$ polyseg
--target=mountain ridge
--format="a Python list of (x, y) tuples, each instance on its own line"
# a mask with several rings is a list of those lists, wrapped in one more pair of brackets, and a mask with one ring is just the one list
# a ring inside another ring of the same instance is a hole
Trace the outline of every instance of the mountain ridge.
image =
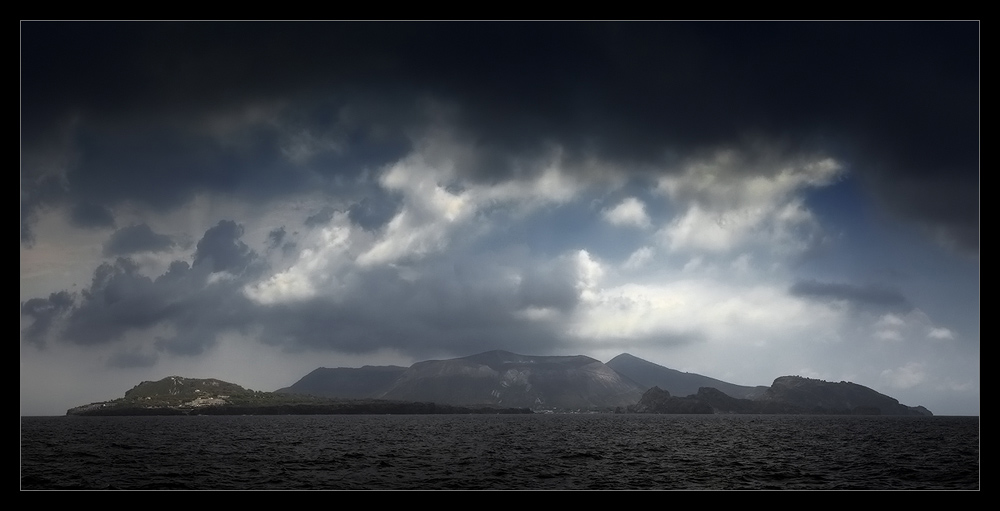
[[(696, 413), (933, 415), (927, 408), (907, 406), (868, 387), (850, 382), (832, 382), (795, 376), (778, 376), (769, 388), (741, 386), (696, 374), (677, 371), (623, 353), (606, 364), (585, 355), (535, 356), (494, 350), (464, 357), (416, 362), (407, 368), (399, 366), (365, 366), (361, 368), (317, 368), (292, 385), (274, 392), (254, 391), (217, 379), (193, 379), (171, 376), (155, 382), (144, 381), (117, 399), (68, 409), (67, 415), (228, 414), (442, 413), (614, 412), (619, 413)], [(694, 385), (706, 383), (694, 392), (685, 392)]]
[(480, 406), (484, 405), (558, 409), (577, 409), (610, 408), (632, 404), (641, 397), (641, 389), (598, 360), (583, 355), (563, 356), (541, 356), (523, 355), (500, 350), (495, 350), (460, 358), (417, 362), (401, 374), (393, 386), (380, 397), (388, 399), (430, 401), (456, 405)]
[(608, 366), (631, 379), (641, 386), (647, 389), (658, 387), (676, 396), (685, 396), (697, 393), (700, 388), (705, 387), (715, 388), (734, 398), (755, 399), (763, 395), (768, 388), (767, 386), (744, 386), (731, 383), (694, 373), (683, 372), (656, 364), (627, 353), (623, 353), (606, 362)]
[[(429, 401), (454, 405), (527, 407), (539, 411), (635, 411), (643, 396), (655, 387), (674, 400), (690, 399), (686, 409), (702, 411), (673, 413), (703, 413), (706, 409), (718, 413), (812, 413), (873, 413), (899, 415), (915, 414), (932, 415), (923, 407), (909, 407), (870, 388), (847, 382), (836, 383), (780, 375), (770, 386), (743, 386), (694, 373), (677, 371), (623, 352), (606, 363), (584, 355), (557, 355), (541, 356), (523, 355), (501, 350), (493, 350), (463, 357), (415, 362), (408, 369), (390, 365), (398, 376), (392, 384), (368, 387), (366, 396), (407, 401)], [(329, 372), (333, 377), (325, 382), (311, 380), (310, 385), (326, 396), (344, 397), (348, 391), (338, 382), (354, 369), (340, 368)], [(289, 393), (304, 392), (306, 386), (301, 381), (278, 391)]]

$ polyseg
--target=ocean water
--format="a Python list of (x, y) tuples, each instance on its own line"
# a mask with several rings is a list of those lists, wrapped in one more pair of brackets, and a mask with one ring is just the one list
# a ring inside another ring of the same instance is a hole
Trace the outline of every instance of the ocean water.
[(921, 489), (976, 490), (980, 488), (980, 417), (781, 416), (777, 415), (637, 415), (583, 414), (579, 415), (190, 416), (170, 417), (21, 417), (20, 486), (22, 490), (81, 489), (160, 490), (516, 490), (900, 490)]

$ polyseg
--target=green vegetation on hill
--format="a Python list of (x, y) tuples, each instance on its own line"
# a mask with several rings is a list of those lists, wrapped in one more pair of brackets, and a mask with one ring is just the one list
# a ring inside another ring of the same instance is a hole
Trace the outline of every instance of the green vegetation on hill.
[(340, 414), (436, 414), (449, 413), (458, 414), (481, 413), (531, 413), (526, 409), (492, 408), (470, 408), (435, 404), (367, 399), (335, 399), (304, 395), (255, 391), (230, 383), (214, 379), (195, 379), (172, 376), (155, 382), (145, 381), (126, 392), (124, 397), (109, 401), (93, 403), (68, 410), (66, 415), (225, 415)]

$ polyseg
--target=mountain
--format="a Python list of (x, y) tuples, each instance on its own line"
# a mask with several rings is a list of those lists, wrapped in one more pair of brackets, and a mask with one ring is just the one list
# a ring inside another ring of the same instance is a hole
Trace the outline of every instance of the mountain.
[(621, 375), (600, 361), (586, 356), (526, 356), (503, 351), (491, 351), (462, 358), (418, 362), (406, 370), (382, 397), (389, 399), (416, 401), (429, 401), (459, 405), (488, 405), (558, 409), (604, 409), (630, 405), (636, 403), (645, 389)]
[(645, 390), (657, 387), (675, 396), (685, 396), (696, 394), (701, 387), (709, 387), (717, 389), (729, 396), (742, 399), (755, 399), (763, 395), (768, 388), (767, 386), (743, 386), (734, 384), (697, 374), (683, 372), (655, 364), (629, 354), (621, 354), (607, 362), (607, 366), (638, 384)]
[(497, 406), (555, 410), (610, 409), (636, 404), (645, 389), (596, 359), (584, 356), (528, 356), (497, 350), (460, 358), (417, 362), (408, 368), (393, 366), (367, 366), (360, 368), (316, 369), (294, 384), (276, 392), (343, 398), (358, 397), (408, 401), (424, 401), (461, 406)]
[[(905, 406), (895, 399), (864, 386), (844, 381), (837, 383), (795, 376), (777, 377), (770, 387), (742, 387), (699, 375), (679, 372), (624, 354), (606, 364), (586, 356), (526, 356), (503, 351), (492, 351), (461, 358), (418, 362), (407, 368), (395, 366), (367, 366), (357, 369), (316, 369), (291, 386), (276, 392), (254, 391), (217, 379), (195, 379), (172, 376), (155, 382), (145, 381), (126, 392), (123, 398), (71, 408), (66, 415), (334, 414), (530, 413), (534, 410), (567, 411), (581, 410), (644, 413), (696, 413), (933, 415), (926, 408)], [(644, 382), (665, 382), (673, 388), (646, 387), (632, 379)], [(712, 384), (687, 393), (692, 382), (706, 382)]]
[(337, 398), (378, 398), (386, 393), (408, 368), (397, 366), (365, 366), (361, 368), (327, 368), (321, 367), (309, 373), (291, 386), (276, 390), (277, 393), (310, 395)]
[(277, 391), (340, 398), (370, 398), (464, 406), (498, 406), (539, 410), (627, 410), (650, 413), (805, 413), (836, 414), (931, 415), (923, 407), (910, 407), (864, 386), (846, 382), (833, 383), (794, 376), (779, 376), (771, 386), (741, 386), (701, 375), (667, 368), (628, 354), (618, 355), (606, 364), (586, 356), (528, 356), (497, 350), (459, 358), (418, 362), (407, 368), (395, 366), (367, 366), (360, 368), (316, 369), (291, 386)]

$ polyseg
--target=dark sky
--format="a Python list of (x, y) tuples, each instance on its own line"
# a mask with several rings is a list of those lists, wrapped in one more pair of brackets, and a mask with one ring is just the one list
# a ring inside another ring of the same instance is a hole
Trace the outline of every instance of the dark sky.
[[(411, 362), (502, 349), (528, 354), (584, 354), (605, 360), (625, 351), (665, 366), (743, 384), (766, 384), (784, 373), (858, 382), (935, 413), (979, 413), (979, 22), (168, 22), (21, 22), (21, 413), (59, 413), (80, 402), (116, 397), (138, 382), (167, 376), (216, 377), (265, 391), (288, 385), (318, 366)], [(68, 385), (79, 391), (52, 397)]]

